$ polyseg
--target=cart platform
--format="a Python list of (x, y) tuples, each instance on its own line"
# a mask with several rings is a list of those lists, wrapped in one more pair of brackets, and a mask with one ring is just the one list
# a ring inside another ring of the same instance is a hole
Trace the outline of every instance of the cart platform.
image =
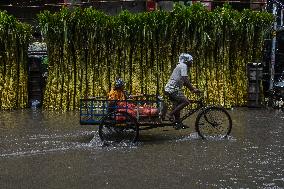
[[(132, 117), (135, 118), (138, 123), (145, 123), (160, 122), (162, 113), (162, 100), (158, 96), (154, 95), (149, 95), (139, 98), (135, 99), (121, 100), (108, 100), (107, 97), (94, 97), (86, 99), (80, 99), (80, 125), (99, 125), (104, 117), (111, 113), (116, 112), (125, 112)], [(124, 119), (117, 116), (118, 117), (114, 117), (114, 120)]]

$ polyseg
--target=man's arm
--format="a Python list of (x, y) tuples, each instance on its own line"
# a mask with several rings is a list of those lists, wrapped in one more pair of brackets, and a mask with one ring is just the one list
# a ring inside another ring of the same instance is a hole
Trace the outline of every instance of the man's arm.
[(199, 90), (197, 88), (193, 87), (193, 86), (190, 81), (189, 82), (188, 76), (182, 76), (182, 81), (183, 79), (184, 84), (190, 91), (195, 92), (199, 92)]

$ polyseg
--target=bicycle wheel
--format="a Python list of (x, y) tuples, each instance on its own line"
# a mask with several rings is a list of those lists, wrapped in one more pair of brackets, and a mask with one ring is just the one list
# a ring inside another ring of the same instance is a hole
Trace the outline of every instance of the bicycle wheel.
[(203, 139), (212, 138), (223, 138), (228, 137), (226, 136), (230, 134), (232, 127), (232, 122), (231, 118), (229, 114), (224, 108), (220, 107), (207, 107), (201, 112), (197, 115), (195, 126), (199, 136)]
[(125, 112), (113, 112), (104, 117), (100, 125), (99, 126), (99, 133), (100, 139), (104, 142), (132, 142), (132, 143), (136, 142), (139, 134), (139, 129), (136, 120), (127, 113)]

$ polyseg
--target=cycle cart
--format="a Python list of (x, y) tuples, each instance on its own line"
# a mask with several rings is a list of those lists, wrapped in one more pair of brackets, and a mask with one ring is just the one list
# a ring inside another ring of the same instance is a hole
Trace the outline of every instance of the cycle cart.
[(171, 126), (175, 128), (181, 128), (185, 119), (197, 112), (197, 115), (195, 123), (195, 129), (200, 137), (203, 139), (214, 137), (223, 138), (227, 137), (230, 133), (232, 128), (232, 121), (230, 115), (223, 107), (215, 106), (204, 106), (202, 97), (198, 100), (191, 100), (192, 107), (188, 109), (182, 114), (180, 122), (172, 122), (163, 118), (163, 111), (166, 105), (164, 101), (161, 97), (154, 95), (145, 95), (141, 98), (137, 99), (119, 101), (113, 100), (107, 100), (106, 97), (95, 97), (87, 99), (80, 99), (80, 124), (85, 125), (99, 125), (99, 135), (102, 141), (107, 142), (120, 142), (125, 141), (136, 142), (138, 139), (140, 130), (146, 130), (160, 127)]

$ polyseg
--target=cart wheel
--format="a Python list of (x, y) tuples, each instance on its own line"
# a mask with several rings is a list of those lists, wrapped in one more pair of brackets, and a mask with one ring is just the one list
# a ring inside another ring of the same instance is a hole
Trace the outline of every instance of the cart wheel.
[(228, 137), (226, 136), (230, 134), (232, 127), (232, 122), (231, 118), (229, 114), (224, 108), (220, 107), (208, 107), (203, 110), (203, 111), (199, 113), (196, 119), (196, 122), (195, 126), (199, 136), (203, 139), (214, 138), (223, 138)]
[(136, 142), (139, 134), (139, 129), (136, 120), (126, 112), (112, 112), (103, 118), (101, 123), (99, 126), (99, 133), (100, 139), (104, 142), (119, 142), (117, 143), (124, 142), (132, 142), (132, 143)]

